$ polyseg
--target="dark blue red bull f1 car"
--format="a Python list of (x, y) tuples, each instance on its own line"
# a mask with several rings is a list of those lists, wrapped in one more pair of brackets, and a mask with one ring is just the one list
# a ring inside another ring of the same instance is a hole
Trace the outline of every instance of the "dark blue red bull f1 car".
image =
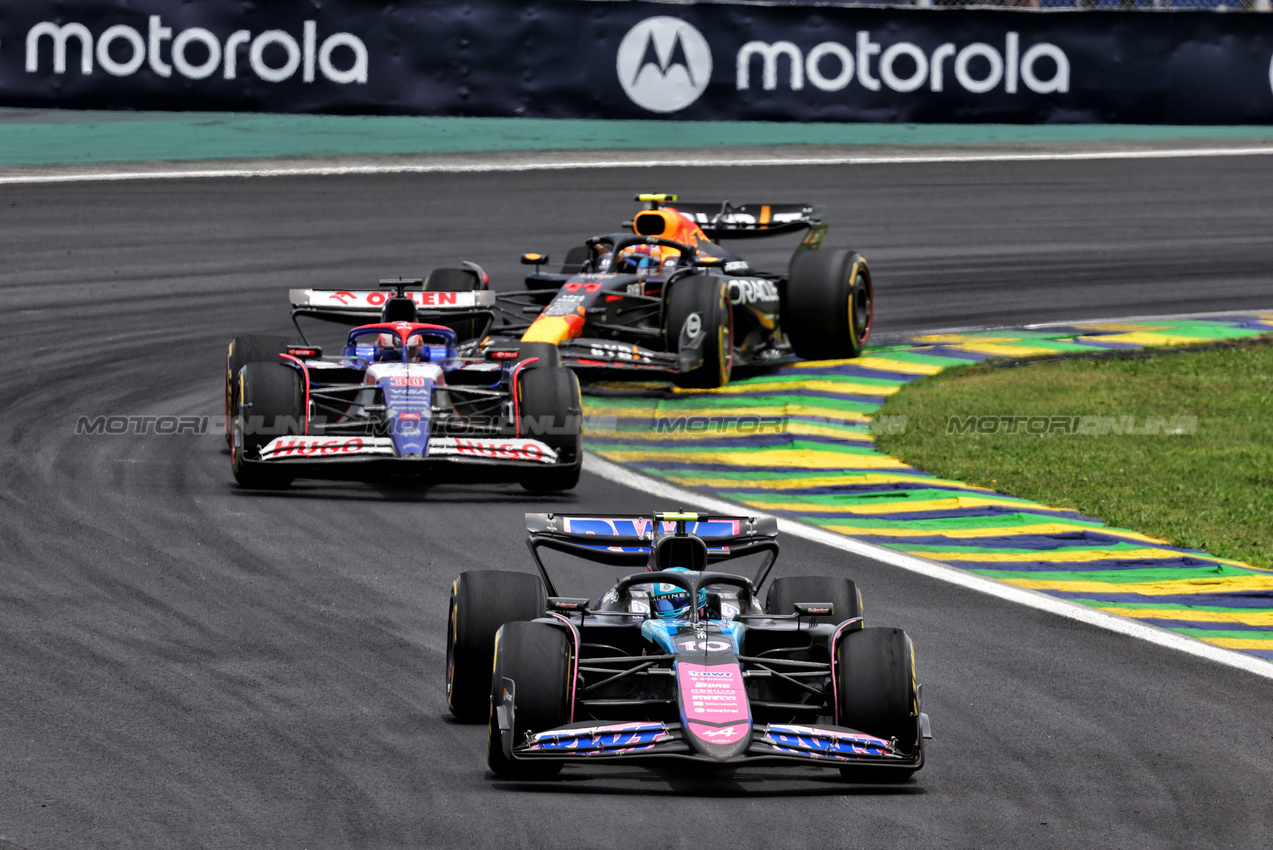
[[(488, 722), (488, 765), (499, 776), (526, 779), (548, 778), (570, 763), (689, 761), (718, 766), (759, 763), (795, 763), (839, 768), (847, 778), (864, 781), (902, 781), (922, 767), (928, 729), (909, 636), (898, 628), (865, 627), (857, 586), (847, 578), (781, 577), (772, 582), (762, 605), (760, 591), (778, 555), (776, 520), (768, 517), (712, 516), (680, 512), (634, 517), (527, 513), (528, 542), (540, 574), (487, 571), (461, 573), (454, 583), (450, 605), (447, 662), (447, 705), (458, 719)], [(602, 564), (645, 568), (622, 577), (600, 599), (558, 596), (539, 551), (557, 551)], [(716, 564), (751, 555), (762, 560), (753, 578), (710, 569)]]
[[(819, 208), (803, 204), (684, 203), (674, 195), (646, 194), (636, 196), (649, 207), (636, 213), (627, 232), (598, 235), (568, 252), (560, 269), (550, 268), (545, 254), (531, 253), (522, 258), (536, 270), (526, 278), (527, 292), (501, 294), (500, 303), (539, 315), (527, 326), (500, 326), (496, 334), (521, 333), (520, 341), (556, 343), (565, 364), (589, 378), (650, 380), (670, 379), (685, 387), (712, 388), (726, 384), (735, 368), (765, 366), (793, 355), (818, 360), (858, 357), (870, 336), (873, 311), (872, 275), (864, 258), (854, 251), (822, 247), (827, 228)], [(804, 232), (786, 271), (761, 272), (719, 243)]]

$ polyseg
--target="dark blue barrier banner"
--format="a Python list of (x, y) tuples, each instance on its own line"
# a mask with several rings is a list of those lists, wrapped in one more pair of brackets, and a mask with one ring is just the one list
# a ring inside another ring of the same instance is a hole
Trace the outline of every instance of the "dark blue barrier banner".
[(118, 109), (720, 120), (923, 122), (1273, 124), (1273, 16), (1254, 13), (1042, 13), (1019, 11), (621, 2), (474, 0), (464, 3), (405, 0), (391, 4), (338, 0), (315, 2), (87, 0), (0, 6), (0, 106)]

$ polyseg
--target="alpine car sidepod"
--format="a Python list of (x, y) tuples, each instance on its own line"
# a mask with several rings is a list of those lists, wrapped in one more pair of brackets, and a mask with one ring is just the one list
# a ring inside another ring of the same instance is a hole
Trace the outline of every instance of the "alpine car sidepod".
[[(716, 767), (756, 763), (792, 763), (840, 768), (846, 779), (901, 782), (922, 767), (929, 723), (922, 710), (911, 639), (901, 629), (864, 626), (860, 594), (851, 579), (822, 577), (783, 577), (773, 580), (763, 607), (758, 594), (778, 555), (777, 521), (770, 517), (714, 516), (680, 512), (617, 516), (527, 513), (528, 543), (540, 574), (490, 571), (463, 572), (454, 583), (450, 602), (447, 655), (447, 701), (457, 719), (488, 722), (488, 766), (499, 776), (527, 779), (548, 778), (570, 763), (689, 761)], [(621, 578), (599, 599), (558, 596), (539, 555), (542, 548), (599, 563), (646, 568)], [(708, 569), (712, 564), (751, 555), (764, 557), (754, 578)]]
[[(523, 254), (522, 262), (536, 267), (526, 279), (527, 293), (500, 294), (500, 301), (540, 315), (523, 330), (520, 341), (556, 343), (566, 365), (603, 378), (672, 379), (683, 387), (711, 388), (727, 383), (734, 366), (762, 364), (794, 354), (807, 359), (856, 358), (870, 336), (873, 306), (871, 274), (865, 260), (855, 252), (821, 247), (827, 230), (819, 208), (798, 204), (679, 203), (676, 195), (644, 194), (635, 197), (648, 205), (626, 224), (633, 231), (594, 236), (569, 252), (559, 272), (543, 270), (550, 258), (542, 254)], [(807, 231), (784, 274), (754, 270), (746, 260), (717, 244), (722, 240), (772, 236)]]
[(235, 479), (244, 487), (275, 488), (289, 485), (296, 478), (351, 479), (413, 478), (434, 481), (517, 481), (530, 490), (570, 490), (578, 481), (582, 463), (580, 390), (576, 376), (560, 362), (555, 346), (531, 343), (476, 353), (474, 339), (461, 344), (456, 329), (482, 334), (490, 324), (492, 293), (482, 290), (431, 289), (409, 292), (420, 280), (381, 281), (394, 291), (292, 291), (294, 314), (347, 322), (379, 318), (351, 329), (338, 356), (324, 357), (318, 347), (273, 336), (238, 337), (227, 354), (226, 389), (227, 434)]

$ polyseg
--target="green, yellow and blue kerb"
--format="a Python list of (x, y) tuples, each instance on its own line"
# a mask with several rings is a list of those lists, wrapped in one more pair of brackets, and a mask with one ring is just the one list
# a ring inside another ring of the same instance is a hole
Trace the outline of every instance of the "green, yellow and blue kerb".
[(658, 390), (601, 384), (584, 403), (589, 424), (586, 447), (602, 457), (683, 486), (707, 490), (758, 511), (802, 520), (826, 529), (1192, 636), (1207, 642), (1273, 660), (1273, 572), (1177, 547), (1133, 531), (1108, 527), (1098, 519), (929, 475), (877, 450), (869, 423), (887, 398), (909, 382), (955, 365), (995, 358), (1204, 343), (1273, 333), (1273, 313), (1216, 319), (1090, 324), (1049, 331), (997, 331), (919, 336), (902, 345), (871, 349), (854, 360), (797, 363), (711, 391)]

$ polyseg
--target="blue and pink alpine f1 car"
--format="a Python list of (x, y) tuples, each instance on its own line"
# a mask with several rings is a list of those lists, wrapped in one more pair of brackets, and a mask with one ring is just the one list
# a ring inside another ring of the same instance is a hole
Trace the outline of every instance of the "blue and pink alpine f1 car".
[[(772, 581), (763, 605), (758, 594), (778, 555), (776, 520), (769, 517), (711, 516), (680, 512), (638, 517), (527, 513), (528, 542), (540, 574), (480, 571), (462, 573), (453, 584), (448, 631), (447, 699), (450, 710), (459, 719), (488, 722), (488, 764), (497, 775), (532, 780), (551, 776), (570, 763), (690, 761), (723, 767), (747, 763), (798, 763), (840, 768), (847, 778), (865, 781), (903, 781), (922, 766), (929, 721), (921, 709), (912, 642), (900, 628), (865, 627), (858, 588), (849, 578), (781, 577)], [(598, 599), (559, 596), (540, 558), (540, 550), (560, 552), (602, 564), (645, 568), (622, 577)], [(761, 560), (753, 579), (708, 568), (713, 564), (751, 555)]]

